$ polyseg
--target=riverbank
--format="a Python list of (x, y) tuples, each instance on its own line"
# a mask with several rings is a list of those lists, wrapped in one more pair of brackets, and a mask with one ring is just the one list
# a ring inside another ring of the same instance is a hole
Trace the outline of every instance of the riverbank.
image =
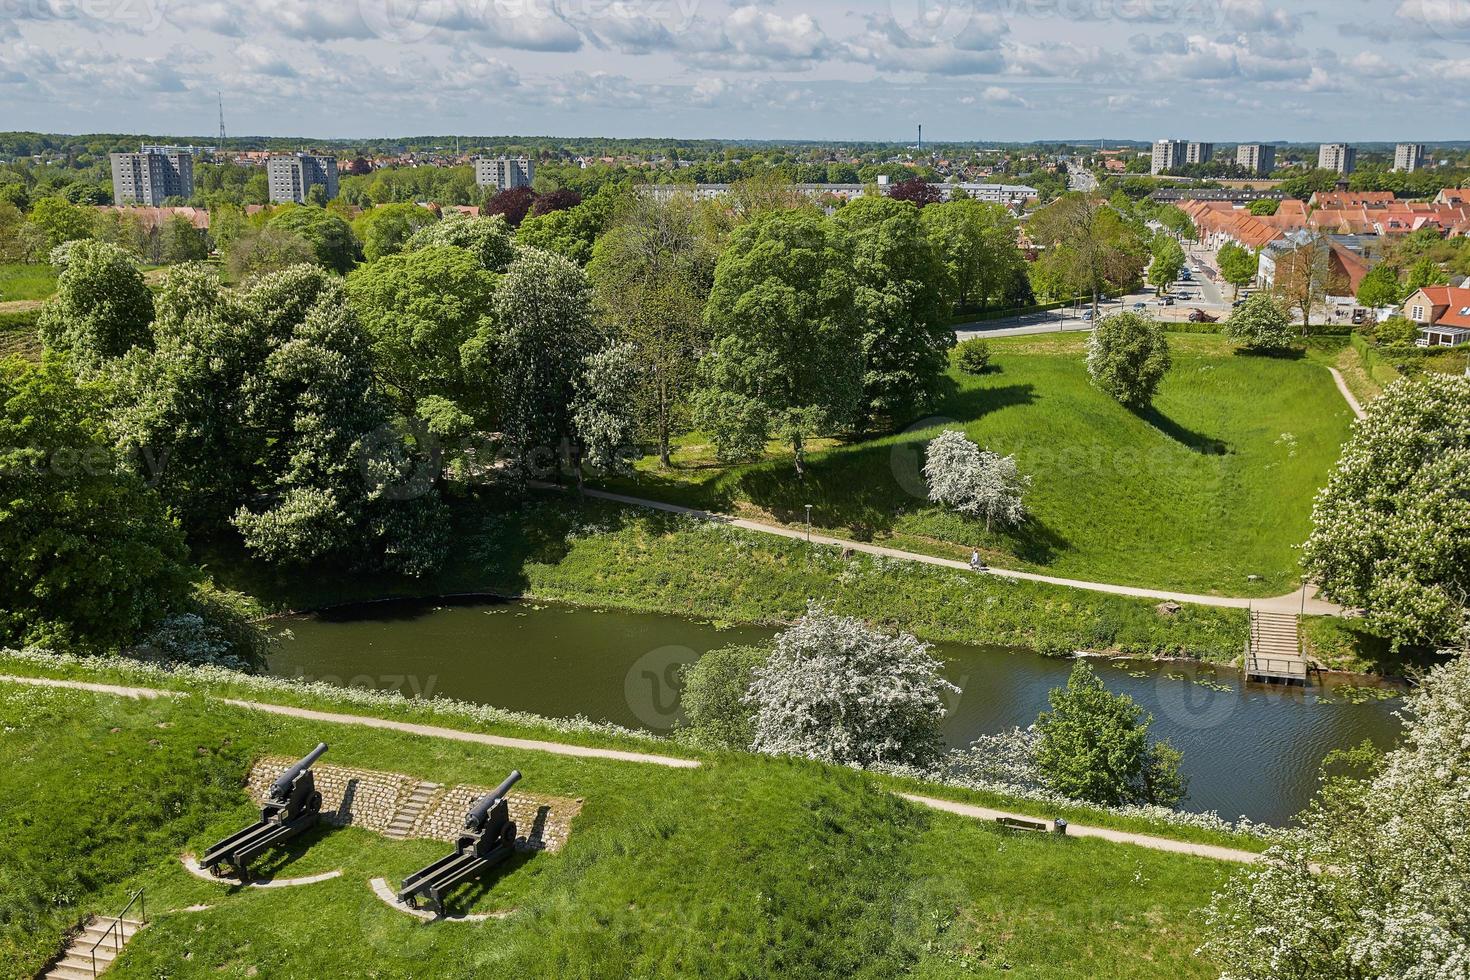
[(1171, 614), (1150, 601), (926, 566), (785, 539), (597, 500), (539, 499), (512, 506), (489, 495), (460, 501), (453, 508), (454, 553), (442, 573), (421, 581), (378, 575), (279, 574), (232, 552), (207, 555), (209, 569), (220, 584), (255, 597), (267, 613), (316, 609), (385, 598), (420, 598), (470, 593), (547, 599), (596, 608), (665, 613), (719, 623), (783, 626), (799, 618), (812, 598), (826, 602), (836, 611), (937, 642), (1029, 648), (1058, 656), (1082, 650), (1149, 658), (1167, 656), (1230, 664), (1241, 655), (1248, 626), (1245, 611), (1184, 605)]
[[(0, 682), (7, 798), (52, 818), (0, 826), (0, 844), (27, 872), (0, 902), (0, 969), (33, 976), (73, 923), (117, 910), (134, 888), (146, 887), (150, 920), (111, 969), (118, 977), (258, 972), (262, 975), (523, 973), (527, 975), (689, 975), (693, 973), (817, 976), (839, 969), (861, 975), (982, 976), (1003, 968), (1025, 975), (1211, 976), (1211, 966), (1192, 955), (1204, 937), (1197, 911), (1234, 869), (1220, 862), (1099, 840), (1000, 831), (994, 824), (919, 807), (890, 793), (891, 780), (811, 763), (738, 754), (704, 755), (693, 769), (576, 757), (284, 716), (230, 704), (219, 693), (291, 688), (281, 681), (177, 672), (117, 661), (94, 668), (79, 661), (0, 656), (0, 673), (56, 674), (164, 686), (181, 694), (149, 699)], [(433, 840), (394, 841), (355, 827), (315, 830), (272, 864), (292, 878), (340, 870), (332, 881), (297, 889), (231, 889), (190, 875), (177, 860), (256, 818), (240, 786), (254, 759), (320, 741), (331, 744), (328, 763), (476, 785), (513, 767), (524, 770), (523, 792), (585, 801), (563, 852), (519, 857), (459, 899), (465, 912), (509, 912), (507, 918), (429, 928), (370, 896), (370, 878), (398, 880), (445, 849)], [(444, 723), (460, 709), (387, 699), (368, 709), (354, 693), (296, 690), (296, 698), (353, 715), (409, 720), (430, 712)], [(1260, 842), (1184, 828), (1154, 827), (1159, 836), (1260, 850)], [(362, 941), (344, 946), (329, 938), (351, 933)], [(466, 718), (455, 727), (490, 727)], [(692, 755), (670, 742), (668, 755)]]

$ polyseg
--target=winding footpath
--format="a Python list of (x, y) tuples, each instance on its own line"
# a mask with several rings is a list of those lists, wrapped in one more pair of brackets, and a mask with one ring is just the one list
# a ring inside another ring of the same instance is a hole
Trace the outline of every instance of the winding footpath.
[[(1163, 602), (1168, 601), (1214, 607), (1318, 615), (1342, 615), (1344, 608), (1317, 598), (1315, 587), (1274, 598), (1241, 598), (1191, 594), (1064, 578), (1006, 569), (988, 568), (978, 573), (1006, 579), (1043, 583), (1089, 591)], [(760, 522), (673, 504), (588, 488), (585, 492), (587, 496), (620, 504), (691, 517), (748, 531), (796, 540), (808, 540), (806, 530)], [(893, 559), (970, 572), (968, 562), (943, 558), (813, 533), (810, 542)]]
[[(703, 767), (700, 760), (626, 751), (594, 748), (566, 743), (513, 738), (364, 716), (319, 711), (299, 707), (233, 699), (221, 699), (231, 706), (303, 720), (395, 731), (425, 737), (583, 758), (659, 765), (670, 768), (691, 769)], [(1258, 863), (1263, 857), (1255, 852), (1075, 824), (1068, 825), (1068, 836), (1093, 838), (1155, 850), (1236, 863)], [(185, 692), (36, 677), (0, 674), (0, 683), (75, 690), (134, 699), (187, 698), (190, 694)], [(897, 794), (909, 801), (942, 812), (992, 823), (1001, 819), (1045, 823), (1049, 820), (920, 795)]]

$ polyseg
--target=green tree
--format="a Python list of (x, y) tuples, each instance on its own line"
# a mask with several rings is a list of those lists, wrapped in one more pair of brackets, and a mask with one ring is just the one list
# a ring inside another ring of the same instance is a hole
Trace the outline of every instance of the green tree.
[(1139, 231), (1118, 209), (1082, 194), (1069, 194), (1035, 214), (1028, 227), (1028, 236), (1036, 243), (1048, 247), (1038, 263), (1043, 279), (1056, 290), (1052, 295), (1091, 297), (1095, 317), (1099, 311), (1101, 298), (1106, 291), (1125, 288), (1139, 281), (1147, 260), (1148, 250)]
[(1093, 331), (1088, 345), (1087, 368), (1093, 384), (1133, 411), (1141, 411), (1149, 405), (1160, 383), (1172, 365), (1166, 334), (1161, 324), (1141, 314), (1127, 312), (1103, 319)]
[[(367, 335), (372, 338), (377, 370), (407, 418), (428, 422), (439, 438), (464, 437), (479, 422), (487, 422), (491, 403), (490, 380), (466, 368), (466, 346), (478, 338), (481, 345), (490, 342), (493, 331), (491, 313), (499, 276), (483, 269), (475, 255), (462, 248), (438, 245), (387, 256), (358, 268), (347, 278), (347, 296)], [(434, 397), (428, 419), (419, 413), (426, 399)]]
[(706, 748), (749, 751), (754, 737), (754, 707), (746, 700), (756, 669), (764, 664), (771, 654), (768, 649), (746, 646), (732, 646), (710, 651), (683, 669), (680, 707), (685, 717), (685, 734), (694, 743)]
[(483, 269), (493, 272), (504, 272), (515, 258), (517, 251), (514, 232), (501, 216), (485, 217), (469, 217), (452, 215), (438, 222), (422, 228), (412, 236), (404, 247), (404, 251), (413, 251), (432, 246), (452, 246), (464, 249), (475, 255)]
[(1166, 743), (1149, 740), (1152, 718), (1129, 697), (1110, 693), (1088, 664), (1079, 662), (1074, 668), (1066, 686), (1049, 692), (1050, 709), (1039, 714), (1036, 725), (1039, 735), (1035, 761), (1048, 787), (1070, 798), (1105, 806), (1137, 804), (1176, 805), (1185, 795), (1185, 783), (1179, 771), (1180, 754)]
[[(706, 314), (714, 339), (702, 366), (704, 384), (699, 413), (723, 458), (731, 457), (774, 429), (792, 447), (796, 474), (804, 474), (804, 442), (816, 433), (852, 423), (862, 397), (861, 321), (856, 314), (851, 242), (842, 229), (815, 210), (762, 211), (753, 220), (735, 230), (719, 262)], [(728, 412), (751, 423), (740, 446), (729, 439), (730, 431), (717, 416)]]
[(1025, 263), (1017, 247), (1015, 218), (1003, 206), (968, 200), (957, 200), (927, 207), (921, 211), (921, 219), (927, 235), (934, 244), (947, 268), (959, 309), (985, 309), (992, 303), (1003, 300), (1008, 284), (1017, 272), (1025, 269)]
[(298, 233), (268, 227), (244, 231), (223, 247), (225, 266), (232, 281), (241, 283), (252, 276), (280, 271), (295, 265), (315, 262), (316, 254), (310, 243)]
[(374, 207), (362, 213), (353, 223), (353, 231), (362, 244), (363, 253), (367, 261), (372, 262), (391, 254), (401, 251), (418, 230), (438, 220), (432, 211), (416, 204), (387, 204)]
[(1273, 199), (1260, 199), (1262, 200), (1253, 201), (1249, 206), (1248, 210), (1251, 215), (1262, 217), (1274, 216), (1279, 210), (1280, 202)]
[(677, 414), (684, 408), (695, 380), (697, 361), (709, 338), (702, 312), (711, 287), (718, 250), (714, 231), (704, 209), (689, 195), (678, 195), (664, 202), (641, 194), (633, 200), (597, 243), (588, 269), (599, 319), (617, 337), (632, 345), (641, 380), (637, 393), (639, 425), (655, 437), (662, 465), (670, 466), (670, 448)]
[(1278, 350), (1291, 346), (1292, 341), (1291, 316), (1271, 295), (1260, 293), (1252, 296), (1243, 304), (1234, 310), (1226, 322), (1223, 332), (1242, 349), (1255, 351)]
[(1233, 242), (1226, 242), (1219, 249), (1217, 258), (1222, 277), (1234, 287), (1234, 297), (1238, 299), (1241, 288), (1251, 285), (1256, 279), (1259, 271), (1259, 254)]
[(1443, 268), (1431, 258), (1425, 257), (1414, 263), (1407, 272), (1404, 289), (1405, 295), (1411, 295), (1420, 289), (1431, 286), (1448, 284), (1449, 278)]
[(312, 247), (316, 262), (325, 268), (344, 275), (354, 267), (360, 256), (360, 249), (348, 223), (337, 214), (319, 207), (286, 205), (280, 208), (269, 218), (266, 227), (272, 230), (293, 233), (306, 240)]
[(70, 241), (94, 237), (95, 213), (92, 209), (73, 204), (60, 197), (45, 197), (35, 201), (27, 220), (41, 233), (45, 248), (49, 250)]
[(1396, 270), (1387, 264), (1380, 264), (1369, 271), (1364, 277), (1360, 285), (1357, 297), (1359, 304), (1370, 309), (1378, 309), (1398, 306), (1404, 299)]
[(852, 248), (852, 268), (856, 286), (854, 301), (861, 322), (863, 359), (863, 399), (858, 420), (859, 428), (873, 418), (901, 424), (929, 408), (937, 397), (956, 335), (946, 322), (954, 300), (946, 266), (922, 226), (919, 208), (907, 202), (877, 197), (858, 199), (837, 213), (835, 222), (848, 233)]
[(554, 198), (558, 191), (537, 200), (537, 210), (520, 224), (516, 234), (517, 241), (526, 246), (540, 248), (562, 255), (585, 267), (592, 258), (595, 244), (628, 194), (625, 187), (609, 184), (593, 196), (575, 206), (544, 211), (539, 210), (542, 202)]
[(113, 245), (80, 239), (59, 247), (52, 254), (52, 262), (59, 272), (56, 295), (41, 311), (37, 323), (39, 334), (48, 349), (69, 354), (81, 364), (93, 368), (106, 360), (122, 356), (134, 346), (152, 346), (153, 299), (131, 255)]
[(160, 231), (160, 258), (167, 263), (202, 261), (208, 258), (208, 248), (204, 233), (193, 225), (189, 219), (178, 213), (169, 217), (164, 223)]
[(1282, 303), (1300, 314), (1303, 337), (1307, 332), (1312, 311), (1321, 304), (1329, 293), (1347, 290), (1340, 273), (1334, 270), (1332, 262), (1332, 243), (1326, 235), (1313, 233), (1306, 236), (1291, 250), (1284, 253), (1277, 259), (1273, 291)]
[(1152, 249), (1153, 257), (1148, 272), (1148, 281), (1161, 293), (1178, 279), (1186, 263), (1186, 258), (1182, 247), (1172, 237), (1160, 236), (1156, 240)]
[(1318, 496), (1313, 514), (1313, 531), (1304, 549), (1303, 566), (1327, 598), (1350, 608), (1365, 609), (1369, 625), (1391, 638), (1396, 647), (1448, 643), (1458, 634), (1470, 586), (1470, 562), (1464, 561), (1464, 542), (1470, 539), (1470, 512), (1462, 493), (1470, 474), (1470, 378), (1427, 373), (1418, 379), (1397, 381), (1367, 406), (1366, 417), (1358, 423), (1325, 489)]
[(505, 273), (494, 296), (494, 315), (497, 332), (493, 347), (501, 401), (501, 423), (518, 472), (523, 476), (534, 476), (550, 464), (538, 462), (536, 457), (575, 437), (573, 419), (575, 387), (586, 357), (601, 345), (592, 317), (591, 289), (584, 271), (565, 257), (537, 249), (524, 249)]
[(77, 382), (64, 362), (47, 358), (41, 365), (16, 359), (0, 361), (0, 473), (5, 477), (5, 501), (0, 513), (0, 646), (36, 645), (106, 650), (135, 641), (140, 631), (176, 610), (188, 595), (193, 575), (182, 533), (157, 495), (115, 461), (103, 420), (103, 391), (98, 384)]

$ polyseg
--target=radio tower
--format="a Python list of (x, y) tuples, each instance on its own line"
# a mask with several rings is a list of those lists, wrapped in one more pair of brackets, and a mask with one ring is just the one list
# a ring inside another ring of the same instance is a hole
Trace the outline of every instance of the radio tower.
[(219, 130), (218, 139), (220, 150), (223, 151), (226, 140), (226, 129), (223, 110), (222, 94), (217, 92), (219, 108)]

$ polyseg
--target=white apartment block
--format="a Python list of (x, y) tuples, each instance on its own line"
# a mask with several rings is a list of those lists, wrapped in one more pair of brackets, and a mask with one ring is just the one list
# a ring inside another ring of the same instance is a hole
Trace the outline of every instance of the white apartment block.
[(1187, 144), (1186, 163), (1190, 165), (1196, 165), (1208, 163), (1214, 156), (1214, 144), (1206, 142), (1191, 142)]
[(1249, 171), (1256, 176), (1268, 176), (1276, 170), (1276, 147), (1268, 144), (1241, 144), (1237, 150), (1237, 164)]
[[(941, 201), (947, 202), (954, 199), (957, 191), (962, 191), (972, 200), (1003, 205), (1014, 208), (1038, 197), (1040, 192), (1035, 188), (1023, 185), (968, 183), (933, 183)], [(831, 197), (845, 202), (863, 197), (870, 188), (876, 186), (880, 194), (886, 195), (893, 185), (881, 177), (875, 184), (848, 183), (808, 184), (791, 184), (795, 191), (813, 199)], [(692, 194), (698, 201), (719, 200), (730, 193), (732, 185), (723, 183), (690, 184), (686, 183), (667, 183), (661, 184), (640, 185), (637, 190), (658, 200), (669, 200), (681, 193)]]
[(162, 205), (169, 197), (188, 198), (193, 195), (193, 155), (186, 152), (151, 152), (146, 150), (138, 153), (110, 153), (114, 200), (118, 204), (140, 204), (154, 207)]
[(1188, 151), (1188, 143), (1178, 140), (1159, 140), (1153, 145), (1151, 170), (1152, 174), (1157, 175), (1168, 171), (1177, 169), (1185, 163)]
[(313, 187), (322, 185), (327, 201), (337, 197), (339, 183), (336, 157), (297, 153), (289, 155), (271, 155), (267, 162), (269, 198), (272, 203), (307, 203)]
[(1427, 147), (1423, 144), (1398, 144), (1395, 153), (1394, 171), (1403, 172), (1414, 172), (1422, 169), (1426, 166)]
[(1319, 169), (1332, 171), (1345, 175), (1353, 173), (1356, 168), (1357, 150), (1348, 144), (1338, 143), (1321, 145), (1319, 152)]
[(534, 178), (535, 165), (533, 161), (525, 157), (515, 158), (502, 157), (498, 158), (475, 157), (471, 160), (474, 165), (477, 185), (482, 188), (494, 187), (501, 191), (524, 186), (530, 186)]

